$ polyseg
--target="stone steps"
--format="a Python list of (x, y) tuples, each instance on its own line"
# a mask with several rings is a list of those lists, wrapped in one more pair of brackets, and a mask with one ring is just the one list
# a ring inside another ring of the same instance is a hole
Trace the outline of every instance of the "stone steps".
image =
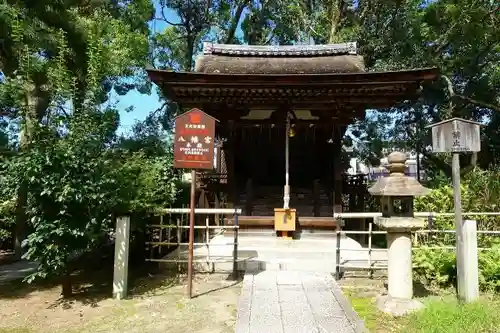
[[(260, 235), (239, 237), (238, 254), (238, 270), (245, 271), (284, 270), (333, 273), (336, 271), (336, 238), (314, 238), (295, 240), (287, 240)], [(233, 238), (221, 235), (213, 238), (209, 247), (203, 246), (196, 247), (194, 251), (194, 260), (199, 262), (195, 263), (195, 269), (199, 271), (231, 272), (233, 268)], [(366, 266), (368, 262), (368, 255), (366, 251), (358, 251), (363, 248), (353, 239), (346, 237), (341, 237), (341, 247), (340, 258), (342, 264), (349, 264), (353, 266)], [(167, 256), (172, 259), (179, 257), (187, 261), (187, 246), (183, 246)], [(383, 253), (373, 252), (373, 259), (385, 259)]]

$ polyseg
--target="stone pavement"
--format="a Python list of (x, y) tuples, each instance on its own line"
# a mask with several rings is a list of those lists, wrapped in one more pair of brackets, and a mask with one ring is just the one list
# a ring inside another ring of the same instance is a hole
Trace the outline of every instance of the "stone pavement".
[(366, 328), (351, 306), (330, 274), (288, 271), (263, 271), (258, 273), (247, 273), (244, 278), (241, 295), (239, 301), (236, 328), (236, 333), (363, 333), (367, 332)]

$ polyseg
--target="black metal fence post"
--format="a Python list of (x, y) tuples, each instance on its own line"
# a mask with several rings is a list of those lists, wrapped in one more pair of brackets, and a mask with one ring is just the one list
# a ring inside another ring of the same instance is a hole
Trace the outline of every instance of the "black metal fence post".
[(236, 280), (238, 277), (238, 233), (239, 229), (238, 224), (238, 214), (236, 210), (235, 209), (234, 216), (234, 223), (233, 228), (234, 226), (234, 233), (233, 231), (234, 236), (233, 245), (233, 278)]
[(340, 254), (341, 242), (341, 227), (342, 221), (340, 218), (336, 227), (336, 265), (335, 280), (339, 280), (341, 275), (340, 271), (341, 263), (340, 264), (341, 258)]

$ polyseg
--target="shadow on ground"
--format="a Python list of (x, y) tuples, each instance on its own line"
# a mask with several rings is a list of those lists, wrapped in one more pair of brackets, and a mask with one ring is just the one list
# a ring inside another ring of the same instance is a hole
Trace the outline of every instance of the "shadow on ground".
[[(71, 309), (75, 304), (93, 307), (98, 307), (100, 302), (112, 297), (113, 263), (109, 262), (98, 268), (92, 266), (73, 272), (71, 276), (73, 288), (73, 296), (66, 298), (61, 297), (49, 304), (47, 308), (56, 308)], [(170, 270), (160, 270), (157, 265), (149, 263), (136, 264), (130, 265), (128, 288), (129, 290), (128, 297), (149, 297), (164, 293), (171, 288), (187, 282), (185, 274)], [(56, 277), (28, 284), (19, 280), (11, 281), (0, 285), (0, 301), (9, 299), (29, 297), (38, 291), (53, 289), (60, 291), (60, 280)], [(205, 290), (198, 294), (194, 293), (194, 299), (217, 291), (230, 288), (241, 282), (244, 274), (239, 274), (235, 277), (230, 273), (226, 279), (235, 282), (209, 290)], [(202, 274), (195, 276), (195, 280), (204, 278)]]
[[(99, 268), (91, 267), (74, 271), (71, 276), (73, 288), (73, 296), (66, 298), (61, 298), (48, 306), (53, 307), (61, 306), (65, 308), (69, 308), (76, 302), (89, 306), (96, 307), (100, 301), (112, 297), (113, 266), (112, 262)], [(180, 280), (180, 276), (174, 272), (159, 272), (154, 266), (144, 264), (140, 265), (133, 265), (129, 273), (129, 295), (133, 296), (150, 293), (159, 288), (168, 288), (177, 285)], [(60, 289), (60, 279), (56, 277), (52, 277), (44, 280), (36, 281), (30, 284), (24, 282), (20, 279), (10, 281), (0, 285), (0, 300), (27, 297), (38, 291), (53, 289)]]

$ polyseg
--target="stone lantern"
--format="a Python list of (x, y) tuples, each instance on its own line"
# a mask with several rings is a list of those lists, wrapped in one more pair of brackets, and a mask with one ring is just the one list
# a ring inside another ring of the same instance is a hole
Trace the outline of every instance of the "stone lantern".
[(388, 157), (388, 168), (390, 173), (388, 177), (382, 177), (368, 190), (370, 194), (381, 197), (381, 204), (382, 216), (375, 219), (375, 224), (387, 232), (388, 256), (388, 295), (383, 297), (379, 298), (378, 305), (381, 310), (396, 315), (402, 315), (422, 307), (421, 303), (412, 299), (413, 295), (412, 262), (412, 251), (411, 232), (423, 228), (425, 223), (423, 219), (415, 218), (413, 214), (413, 197), (427, 194), (429, 190), (421, 185), (415, 178), (406, 176), (404, 172), (406, 167), (405, 163), (407, 158), (406, 154), (399, 152), (393, 152)]

